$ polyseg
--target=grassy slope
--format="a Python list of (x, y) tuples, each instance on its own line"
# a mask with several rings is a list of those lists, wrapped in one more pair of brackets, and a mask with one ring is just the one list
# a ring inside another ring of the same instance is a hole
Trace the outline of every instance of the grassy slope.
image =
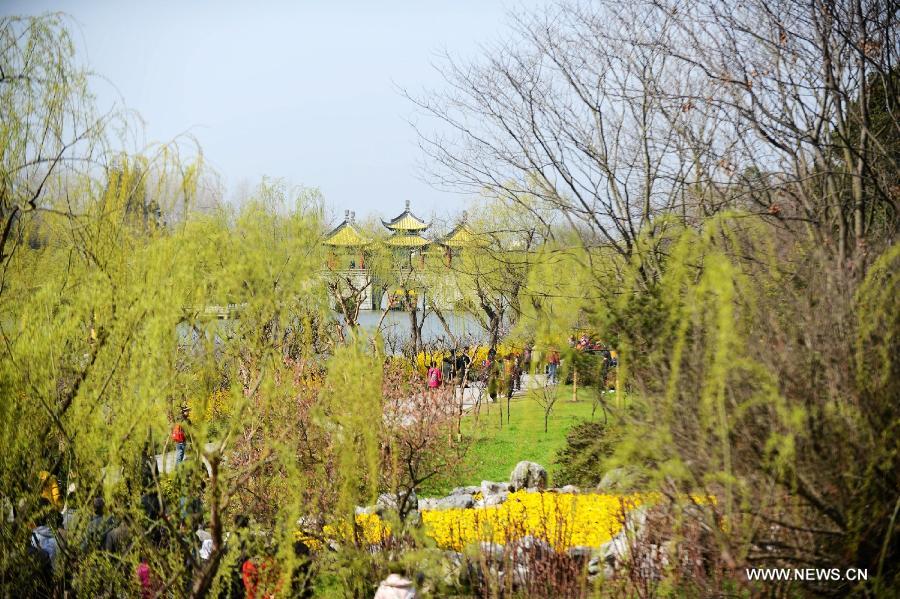
[(577, 422), (590, 419), (594, 396), (592, 390), (579, 389), (577, 402), (572, 402), (572, 386), (559, 386), (559, 395), (549, 419), (548, 433), (544, 433), (543, 409), (529, 394), (512, 400), (510, 424), (506, 425), (506, 401), (502, 404), (504, 416), (503, 429), (499, 428), (498, 404), (483, 405), (477, 428), (473, 416), (469, 415), (464, 421), (464, 431), (473, 436), (473, 441), (467, 453), (464, 464), (452, 478), (428, 486), (424, 491), (423, 495), (436, 495), (445, 493), (455, 486), (480, 484), (481, 480), (505, 481), (517, 462), (524, 460), (534, 461), (544, 466), (552, 476), (556, 452), (565, 444), (566, 432)]

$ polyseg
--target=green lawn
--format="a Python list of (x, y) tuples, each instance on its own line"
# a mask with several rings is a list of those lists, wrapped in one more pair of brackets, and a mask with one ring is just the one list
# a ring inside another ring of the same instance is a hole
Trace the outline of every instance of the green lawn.
[[(502, 430), (499, 425), (498, 403), (482, 406), (477, 425), (473, 415), (467, 415), (463, 422), (464, 434), (472, 435), (472, 442), (467, 452), (464, 463), (454, 475), (442, 481), (436, 481), (423, 490), (423, 495), (437, 495), (446, 493), (455, 486), (480, 484), (481, 480), (506, 481), (515, 465), (522, 460), (534, 461), (547, 468), (552, 480), (556, 452), (565, 444), (566, 433), (576, 423), (591, 418), (594, 396), (593, 389), (579, 389), (577, 402), (572, 402), (572, 390), (570, 384), (558, 388), (558, 398), (550, 415), (548, 433), (544, 432), (544, 410), (531, 394), (512, 398), (510, 423), (506, 424), (506, 403), (504, 398), (502, 406), (504, 418)], [(597, 417), (602, 417), (598, 409)]]

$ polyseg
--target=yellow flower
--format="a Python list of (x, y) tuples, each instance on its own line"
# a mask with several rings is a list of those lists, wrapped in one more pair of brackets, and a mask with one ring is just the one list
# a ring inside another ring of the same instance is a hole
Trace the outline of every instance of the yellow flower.
[(642, 503), (638, 495), (624, 496), (597, 494), (562, 494), (546, 492), (536, 493), (521, 491), (509, 495), (505, 503), (480, 509), (456, 509), (437, 511), (422, 511), (422, 517), (427, 533), (442, 548), (460, 550), (470, 543), (481, 541), (504, 543), (528, 535), (545, 539), (560, 551), (576, 545), (599, 546), (614, 536), (621, 528), (623, 515)]
[[(528, 535), (544, 539), (560, 552), (574, 546), (598, 547), (609, 540), (621, 530), (625, 514), (640, 506), (657, 502), (662, 498), (654, 493), (625, 495), (597, 494), (565, 494), (553, 492), (535, 492), (519, 491), (510, 494), (504, 504), (473, 509), (422, 510), (421, 514), (425, 532), (441, 548), (460, 551), (470, 544), (482, 541), (489, 541), (503, 544)], [(374, 514), (357, 514), (355, 520), (360, 542), (368, 544), (379, 543), (391, 534), (390, 526)], [(344, 542), (355, 540), (354, 532), (349, 525), (337, 526), (328, 525), (324, 527), (324, 537)], [(299, 538), (315, 549), (322, 547), (319, 540), (297, 533)], [(691, 496), (691, 500), (700, 503), (715, 503), (715, 498)]]

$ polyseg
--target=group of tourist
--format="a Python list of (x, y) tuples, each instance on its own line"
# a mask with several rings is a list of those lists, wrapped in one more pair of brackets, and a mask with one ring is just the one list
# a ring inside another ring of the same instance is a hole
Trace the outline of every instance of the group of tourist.
[(470, 376), (472, 360), (469, 347), (465, 345), (459, 353), (454, 348), (443, 355), (440, 364), (435, 360), (429, 361), (426, 377), (426, 384), (429, 389), (435, 389), (450, 384), (465, 385)]
[[(459, 353), (454, 349), (444, 354), (439, 363), (436, 359), (427, 362), (426, 385), (429, 389), (436, 389), (447, 384), (466, 385), (469, 380), (479, 380), (485, 385), (492, 400), (496, 401), (497, 397), (505, 394), (509, 397), (522, 390), (524, 376), (531, 371), (534, 352), (532, 346), (527, 346), (522, 352), (514, 351), (498, 356), (496, 349), (492, 348), (488, 351), (486, 358), (474, 368), (468, 345)], [(548, 355), (548, 380), (553, 383), (557, 382), (557, 373), (560, 362), (559, 351), (551, 350)]]
[(488, 394), (492, 402), (496, 401), (499, 396), (505, 395), (508, 401), (514, 393), (521, 391), (524, 374), (530, 370), (532, 355), (532, 348), (526, 348), (522, 354), (511, 352), (498, 357), (496, 350), (492, 348), (482, 364), (482, 375), (486, 382)]
[[(537, 354), (532, 345), (528, 345), (521, 351), (512, 351), (499, 356), (495, 347), (489, 350), (485, 359), (474, 366), (468, 345), (458, 354), (455, 349), (445, 353), (439, 361), (435, 359), (427, 362), (426, 385), (429, 389), (436, 389), (447, 384), (465, 385), (468, 380), (478, 380), (484, 384), (492, 401), (505, 394), (509, 396), (521, 390), (525, 373), (531, 373), (533, 365), (542, 367), (541, 372), (546, 375), (546, 383), (552, 385), (558, 384), (562, 359), (558, 348), (551, 347), (535, 360)], [(616, 357), (603, 342), (592, 340), (586, 333), (577, 338), (573, 336), (569, 338), (569, 344), (572, 349), (579, 352), (600, 355), (603, 359), (603, 369), (604, 373), (617, 365)]]

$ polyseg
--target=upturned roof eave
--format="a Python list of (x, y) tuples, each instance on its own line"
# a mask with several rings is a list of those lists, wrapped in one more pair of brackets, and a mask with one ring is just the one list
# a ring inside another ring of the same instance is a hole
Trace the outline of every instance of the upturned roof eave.
[[(335, 247), (363, 247), (369, 245), (371, 241), (362, 236), (351, 223), (345, 220), (326, 235), (323, 244)], [(356, 239), (349, 242), (334, 242), (334, 239), (341, 234), (344, 230), (349, 231), (349, 236)]]
[[(427, 223), (407, 210), (405, 212), (389, 221), (381, 220), (383, 226), (391, 230), (406, 231), (422, 231), (428, 229), (431, 225), (431, 223)], [(398, 226), (398, 223), (408, 218), (416, 222), (415, 226)]]

